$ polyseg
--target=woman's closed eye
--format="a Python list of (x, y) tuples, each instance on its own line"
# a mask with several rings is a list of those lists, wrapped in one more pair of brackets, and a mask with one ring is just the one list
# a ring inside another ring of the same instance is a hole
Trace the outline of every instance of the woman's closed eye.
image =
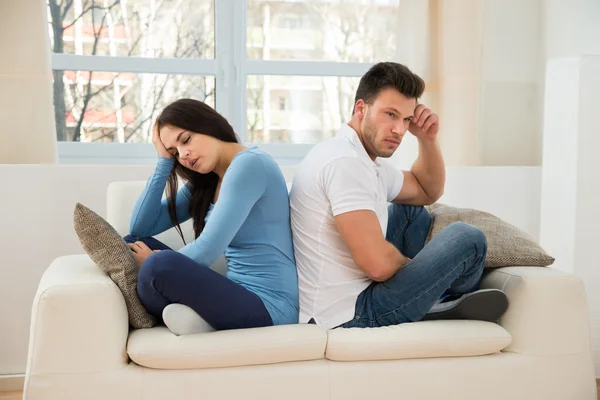
[[(182, 142), (182, 144), (187, 144), (189, 142), (190, 138), (190, 136), (186, 137)], [(173, 155), (173, 156), (177, 158), (179, 157), (179, 154), (176, 150)]]

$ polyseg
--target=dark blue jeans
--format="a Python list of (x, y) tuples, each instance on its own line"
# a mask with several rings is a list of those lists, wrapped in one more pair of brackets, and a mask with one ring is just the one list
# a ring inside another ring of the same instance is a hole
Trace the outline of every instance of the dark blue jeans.
[(202, 266), (191, 259), (173, 250), (154, 238), (142, 238), (127, 236), (123, 239), (128, 243), (142, 240), (151, 250), (162, 250), (153, 254), (144, 261), (138, 274), (137, 292), (142, 303), (150, 313), (162, 321), (162, 310), (171, 303), (177, 303), (189, 306), (216, 330), (260, 327), (273, 325), (271, 318), (261, 299), (257, 295), (207, 267)]
[(389, 217), (386, 236), (386, 240), (394, 244), (404, 256), (413, 259), (385, 282), (374, 282), (361, 293), (356, 302), (354, 319), (342, 325), (342, 327), (375, 327), (393, 325), (421, 320), (434, 304), (444, 294), (462, 294), (472, 292), (477, 288), (482, 276), (487, 249), (487, 241), (482, 231), (475, 227), (461, 222), (452, 223), (438, 234), (424, 247), (431, 223), (430, 213), (423, 207), (392, 204), (388, 208)]

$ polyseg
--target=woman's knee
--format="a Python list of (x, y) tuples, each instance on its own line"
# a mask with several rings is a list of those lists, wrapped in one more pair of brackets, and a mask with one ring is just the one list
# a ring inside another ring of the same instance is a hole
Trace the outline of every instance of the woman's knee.
[(138, 272), (137, 289), (137, 293), (142, 303), (148, 310), (152, 314), (160, 319), (162, 315), (163, 308), (169, 303), (167, 299), (165, 290), (170, 286), (169, 278), (172, 274), (172, 264), (169, 260), (170, 256), (165, 254), (173, 251), (165, 251), (164, 255), (162, 251), (150, 255), (142, 264)]
[(143, 262), (138, 273), (138, 287), (141, 285), (150, 285), (155, 279), (161, 279), (165, 276), (168, 276), (169, 272), (173, 267), (173, 254), (169, 254), (177, 252), (165, 250), (167, 251), (154, 252)]
[(143, 242), (147, 244), (148, 241), (155, 240), (151, 237), (148, 237), (136, 236), (129, 234), (122, 238), (127, 243)]
[(123, 237), (123, 240), (127, 243), (134, 243), (141, 240), (141, 238), (133, 236), (129, 234), (130, 235), (126, 235), (128, 236)]

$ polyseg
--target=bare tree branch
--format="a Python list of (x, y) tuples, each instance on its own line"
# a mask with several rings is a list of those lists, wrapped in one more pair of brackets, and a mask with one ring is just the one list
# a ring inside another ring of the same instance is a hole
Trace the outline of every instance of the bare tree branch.
[[(88, 105), (92, 97), (113, 85), (115, 80), (118, 75), (115, 75), (111, 83), (105, 86), (94, 93), (91, 90), (92, 78), (93, 72), (90, 72), (89, 79), (87, 83), (83, 105), (81, 111), (80, 117), (77, 123), (73, 137), (73, 141), (80, 141), (81, 135), (81, 130)], [(112, 8), (118, 4), (120, 0), (116, 0), (113, 4), (105, 8), (106, 10), (101, 21), (100, 27), (98, 31), (96, 31), (94, 20), (95, 18), (93, 13), (92, 16), (92, 22), (94, 34), (94, 42), (92, 50), (92, 54), (96, 54), (101, 32), (104, 28), (107, 17)], [(95, 7), (95, 0), (92, 0), (92, 7)]]
[(95, 9), (102, 9), (105, 7), (93, 6), (95, 5), (87, 7), (83, 10), (82, 11), (72, 22), (66, 25), (63, 25), (63, 30), (65, 30), (70, 27), (74, 25), (78, 21), (88, 12)]
[(73, 3), (73, 0), (67, 0), (66, 2), (60, 18), (62, 21), (65, 18)]
[[(130, 138), (134, 136), (134, 135), (141, 127), (147, 121), (153, 116), (157, 108), (157, 105), (162, 97), (165, 88), (170, 77), (170, 74), (160, 88), (158, 96), (156, 95), (156, 91), (153, 93), (155, 94), (153, 103), (152, 104), (152, 109), (148, 116), (143, 121), (139, 123), (137, 127), (125, 138), (125, 142), (128, 142)], [(144, 110), (141, 106), (140, 110)], [(156, 90), (156, 85), (154, 87)]]
[[(172, 81), (179, 78), (168, 75), (162, 82), (156, 80), (149, 95), (141, 99), (135, 90), (132, 98), (126, 89), (120, 93), (121, 101), (119, 106), (121, 110), (130, 103), (136, 111), (133, 122), (128, 118), (125, 141), (129, 141), (144, 129), (149, 121), (163, 105), (167, 87), (174, 87), (175, 96), (181, 95), (189, 90), (199, 99), (205, 100), (214, 94), (214, 88), (209, 89), (206, 79), (190, 85), (193, 81), (183, 79)], [(84, 0), (83, 10), (64, 26), (64, 20), (71, 11), (75, 0), (47, 0), (51, 11), (55, 36), (62, 52), (63, 44), (63, 31), (73, 26), (91, 11), (91, 32), (87, 31), (93, 39), (89, 54), (96, 55), (106, 35), (107, 19), (113, 8), (122, 3), (117, 0), (106, 6), (101, 6), (99, 0)], [(94, 71), (90, 71), (86, 81), (73, 85), (75, 100), (75, 105), (71, 108), (77, 122), (71, 137), (62, 140), (80, 141), (84, 128), (95, 132), (91, 140), (96, 141), (112, 137), (118, 129), (94, 128), (94, 123), (87, 122), (90, 117), (89, 110), (96, 103), (91, 100), (101, 95), (99, 104), (104, 102), (105, 93), (109, 93), (116, 83), (119, 75), (114, 75), (110, 82), (95, 90)], [(202, 56), (211, 45), (207, 40), (207, 35), (202, 24), (190, 23), (185, 10), (175, 7), (178, 13), (185, 18), (178, 18), (175, 29), (176, 49), (172, 57), (187, 57)], [(132, 41), (128, 41), (128, 55), (134, 54), (141, 42), (148, 34), (153, 25), (144, 18), (139, 17), (139, 26)], [(62, 82), (62, 73), (59, 80), (55, 78), (55, 88), (61, 87), (63, 91), (55, 91), (56, 102), (60, 105), (65, 103), (64, 91), (68, 84)], [(154, 18), (165, 5), (165, 0), (159, 0), (150, 18)], [(113, 118), (115, 110), (104, 117), (95, 120), (96, 123)], [(62, 107), (63, 118), (67, 115), (66, 107)], [(142, 15), (134, 12), (127, 17), (130, 22), (132, 15)], [(60, 130), (66, 135), (66, 125)], [(60, 107), (55, 107), (56, 112), (60, 112)], [(103, 14), (95, 12), (102, 9)], [(135, 84), (130, 89), (136, 88)]]

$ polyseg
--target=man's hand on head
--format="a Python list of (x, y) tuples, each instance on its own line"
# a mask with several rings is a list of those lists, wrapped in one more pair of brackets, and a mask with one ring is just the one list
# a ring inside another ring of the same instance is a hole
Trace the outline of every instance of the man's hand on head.
[(414, 112), (414, 117), (411, 121), (408, 129), (413, 135), (419, 139), (435, 140), (439, 131), (439, 117), (423, 104), (418, 104)]

